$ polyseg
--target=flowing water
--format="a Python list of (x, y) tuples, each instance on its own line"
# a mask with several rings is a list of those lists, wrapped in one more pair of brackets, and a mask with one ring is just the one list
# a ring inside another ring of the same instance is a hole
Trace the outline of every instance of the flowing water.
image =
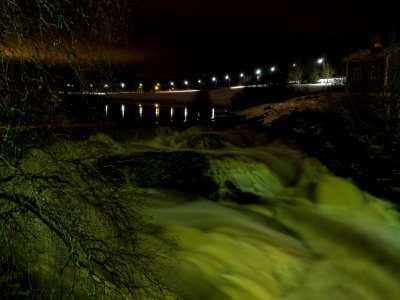
[[(164, 262), (159, 274), (171, 291), (171, 299), (352, 299), (400, 299), (400, 221), (397, 209), (392, 203), (375, 197), (357, 188), (350, 179), (340, 178), (331, 173), (317, 160), (278, 143), (270, 143), (262, 134), (244, 130), (208, 132), (200, 128), (193, 128), (183, 132), (166, 131), (149, 140), (127, 139), (119, 142), (131, 152), (164, 153), (191, 153), (194, 159), (185, 161), (179, 160), (179, 155), (174, 156), (177, 160), (169, 163), (166, 174), (177, 174), (191, 167), (195, 158), (200, 157), (204, 158), (202, 174), (193, 174), (193, 178), (205, 177), (204, 186), (194, 189), (190, 173), (179, 177), (181, 185), (171, 187), (155, 184), (140, 188), (149, 202), (145, 212), (152, 217), (152, 221), (164, 229), (163, 235), (147, 236), (146, 245), (159, 250)], [(163, 168), (163, 155), (153, 164), (154, 170)]]

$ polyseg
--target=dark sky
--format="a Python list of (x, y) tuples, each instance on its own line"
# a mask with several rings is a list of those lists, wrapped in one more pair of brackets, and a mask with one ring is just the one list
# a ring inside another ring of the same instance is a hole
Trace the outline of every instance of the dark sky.
[(394, 5), (385, 5), (382, 1), (372, 4), (362, 1), (357, 4), (348, 0), (326, 1), (285, 1), (245, 0), (241, 1), (215, 0), (192, 1), (188, 0), (137, 0), (132, 5), (132, 14), (130, 21), (132, 31), (131, 40), (134, 58), (129, 70), (133, 76), (157, 78), (170, 78), (174, 80), (212, 74), (230, 73), (242, 71), (249, 72), (258, 67), (265, 68), (273, 64), (280, 65), (289, 64), (303, 56), (316, 56), (325, 55), (336, 61), (355, 50), (369, 47), (372, 37), (376, 34), (382, 35), (385, 43), (394, 19), (393, 11), (397, 11)]

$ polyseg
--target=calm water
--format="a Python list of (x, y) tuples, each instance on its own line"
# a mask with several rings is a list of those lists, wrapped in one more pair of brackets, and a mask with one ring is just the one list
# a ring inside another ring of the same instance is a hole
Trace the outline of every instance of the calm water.
[(78, 122), (102, 122), (125, 123), (144, 125), (150, 125), (154, 124), (167, 125), (180, 124), (198, 122), (207, 122), (212, 121), (225, 113), (224, 108), (217, 108), (210, 105), (206, 105), (197, 108), (193, 105), (184, 105), (164, 103), (141, 103), (130, 101), (119, 101), (93, 96), (89, 96), (83, 99), (75, 95), (70, 95), (65, 102), (67, 115)]

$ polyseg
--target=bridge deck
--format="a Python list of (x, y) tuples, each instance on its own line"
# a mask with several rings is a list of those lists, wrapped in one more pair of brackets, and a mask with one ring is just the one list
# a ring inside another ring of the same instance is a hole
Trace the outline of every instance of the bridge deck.
[[(159, 102), (160, 104), (165, 103), (184, 104), (188, 104), (196, 100), (199, 96), (199, 90), (188, 90), (186, 91), (178, 91), (144, 92), (131, 92), (109, 93), (105, 95), (108, 98), (132, 101), (135, 102), (144, 102), (148, 103)], [(237, 88), (225, 88), (212, 90), (208, 91), (208, 98), (211, 103), (217, 106), (227, 106), (231, 105), (231, 99), (241, 91), (242, 91), (242, 86)]]

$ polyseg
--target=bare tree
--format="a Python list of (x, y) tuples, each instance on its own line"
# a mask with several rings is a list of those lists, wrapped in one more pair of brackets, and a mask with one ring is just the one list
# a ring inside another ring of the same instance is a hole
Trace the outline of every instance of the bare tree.
[(386, 60), (386, 67), (385, 82), (382, 90), (381, 97), (381, 103), (383, 115), (388, 133), (392, 135), (398, 135), (400, 132), (400, 115), (399, 117), (400, 109), (400, 71), (400, 48), (398, 44), (398, 40), (396, 36), (396, 31), (394, 30), (392, 34), (389, 49), (390, 50), (388, 56)]
[(79, 82), (80, 86), (85, 86), (87, 74), (94, 70), (104, 76), (110, 63), (105, 52), (96, 52), (101, 46), (121, 38), (120, 33), (124, 33), (127, 4), (126, 0), (90, 0), (86, 1), (68, 0), (1, 0), (0, 5), (0, 242), (0, 294), (7, 298), (29, 299), (58, 298), (123, 298), (124, 294), (156, 297), (160, 291), (161, 286), (153, 272), (151, 262), (157, 258), (156, 253), (141, 247), (141, 236), (158, 229), (150, 225), (140, 211), (141, 199), (134, 190), (121, 190), (121, 186), (112, 183), (96, 168), (96, 162), (107, 153), (109, 143), (97, 140), (86, 143), (56, 134), (55, 129), (66, 124), (63, 99), (60, 95), (60, 84), (68, 73)]

